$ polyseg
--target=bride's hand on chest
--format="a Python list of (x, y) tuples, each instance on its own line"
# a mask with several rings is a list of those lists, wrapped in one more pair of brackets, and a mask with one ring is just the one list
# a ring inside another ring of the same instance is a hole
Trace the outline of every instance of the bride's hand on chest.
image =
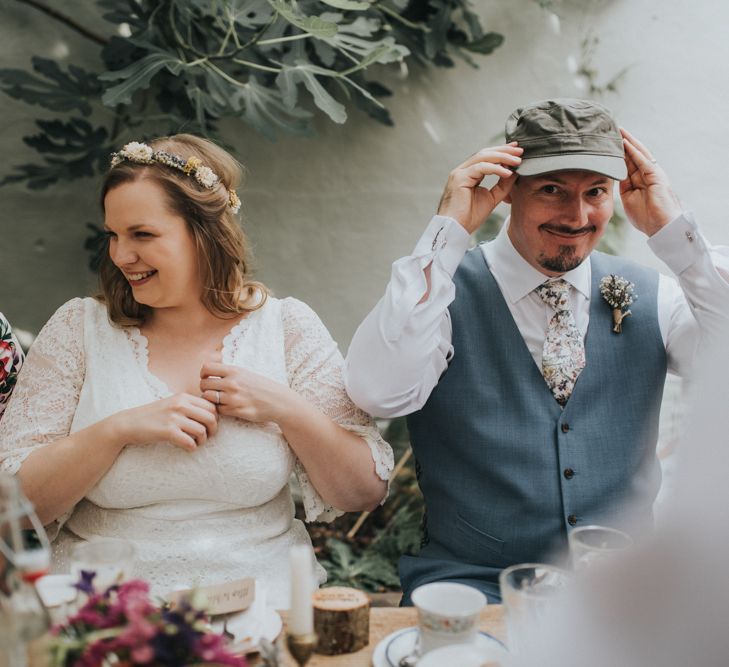
[(217, 432), (218, 418), (216, 408), (211, 402), (200, 397), (185, 393), (180, 393), (136, 408), (121, 411), (110, 417), (120, 441), (126, 444), (145, 444), (166, 442), (193, 452)]
[(203, 398), (215, 404), (220, 415), (230, 416), (256, 423), (265, 422), (274, 422), (280, 424), (291, 413), (294, 406), (301, 399), (291, 388), (245, 368), (210, 361), (202, 365), (200, 387)]

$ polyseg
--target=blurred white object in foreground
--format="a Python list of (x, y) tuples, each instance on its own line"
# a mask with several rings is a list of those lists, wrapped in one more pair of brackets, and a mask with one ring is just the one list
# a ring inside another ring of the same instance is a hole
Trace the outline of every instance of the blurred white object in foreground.
[(729, 375), (729, 354), (725, 345), (706, 355), (702, 380), (695, 385), (686, 441), (677, 454), (675, 488), (656, 534), (623, 558), (582, 573), (547, 621), (534, 628), (533, 640), (517, 662), (518, 666), (541, 667), (724, 667), (729, 663), (729, 633), (726, 620), (729, 603), (729, 531), (726, 524), (729, 507), (729, 393), (725, 390)]

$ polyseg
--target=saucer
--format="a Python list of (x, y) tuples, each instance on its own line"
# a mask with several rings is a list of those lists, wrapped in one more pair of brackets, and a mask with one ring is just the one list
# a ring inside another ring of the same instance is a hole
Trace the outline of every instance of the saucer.
[(456, 665), (460, 667), (480, 667), (485, 664), (494, 664), (503, 667), (507, 667), (507, 662), (509, 655), (505, 649), (494, 645), (488, 647), (469, 644), (456, 644), (439, 648), (429, 652), (418, 661), (418, 667), (442, 667), (446, 665)]
[[(400, 659), (411, 653), (414, 648), (418, 633), (418, 627), (409, 627), (392, 633), (379, 642), (374, 651), (372, 661), (373, 667), (397, 667)], [(488, 652), (493, 653), (497, 650), (504, 651), (505, 647), (499, 640), (485, 632), (479, 632), (474, 647), (488, 656)]]

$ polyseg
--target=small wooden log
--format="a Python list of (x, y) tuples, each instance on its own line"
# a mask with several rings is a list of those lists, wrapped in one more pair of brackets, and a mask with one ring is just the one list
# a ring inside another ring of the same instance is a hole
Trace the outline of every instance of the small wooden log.
[(361, 591), (345, 587), (331, 587), (317, 590), (313, 595), (314, 619), (315, 632), (318, 636), (317, 654), (336, 655), (358, 651), (369, 643), (369, 598)]

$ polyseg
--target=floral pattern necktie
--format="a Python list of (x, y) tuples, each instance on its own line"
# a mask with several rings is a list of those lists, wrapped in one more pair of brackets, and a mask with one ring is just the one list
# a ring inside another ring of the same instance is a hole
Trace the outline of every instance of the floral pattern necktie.
[(535, 290), (542, 300), (555, 311), (549, 323), (542, 356), (542, 373), (557, 402), (562, 406), (567, 403), (579, 375), (585, 365), (585, 357), (584, 342), (578, 329), (571, 309), (569, 296), (570, 284), (563, 279), (548, 280), (539, 286)]

